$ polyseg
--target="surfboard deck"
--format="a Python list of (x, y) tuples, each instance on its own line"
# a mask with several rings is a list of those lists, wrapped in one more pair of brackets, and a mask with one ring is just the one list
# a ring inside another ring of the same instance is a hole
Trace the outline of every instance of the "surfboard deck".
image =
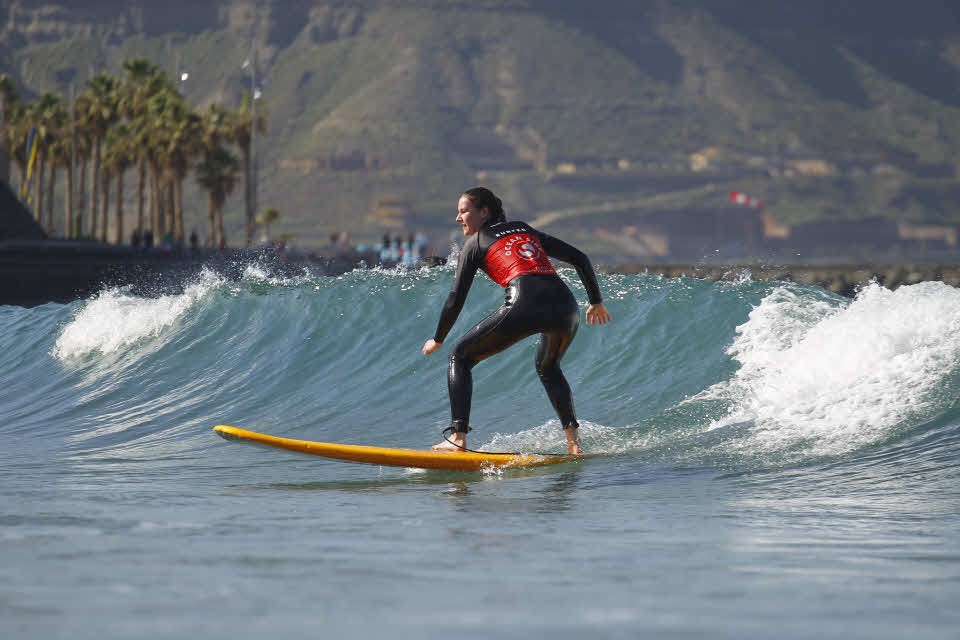
[(311, 441), (279, 437), (226, 425), (218, 425), (212, 428), (219, 435), (227, 440), (282, 449), (330, 459), (359, 463), (412, 468), (469, 471), (479, 471), (491, 468), (525, 468), (560, 464), (586, 459), (589, 455), (544, 455), (528, 453), (508, 453), (439, 451), (343, 444)]

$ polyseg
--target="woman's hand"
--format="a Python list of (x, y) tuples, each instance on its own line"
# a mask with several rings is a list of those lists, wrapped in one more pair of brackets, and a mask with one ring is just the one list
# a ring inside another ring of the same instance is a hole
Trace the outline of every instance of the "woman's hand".
[(605, 324), (611, 320), (611, 316), (602, 302), (594, 305), (589, 305), (586, 312), (586, 320), (588, 325), (599, 324), (601, 325)]
[(422, 351), (424, 355), (429, 355), (438, 349), (439, 349), (442, 343), (437, 342), (433, 339), (428, 339), (424, 344)]

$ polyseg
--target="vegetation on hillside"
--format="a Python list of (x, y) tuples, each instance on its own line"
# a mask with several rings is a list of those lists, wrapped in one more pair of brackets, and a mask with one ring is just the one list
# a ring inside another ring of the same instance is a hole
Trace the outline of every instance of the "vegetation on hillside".
[[(67, 85), (90, 81), (91, 64), (123, 79), (122, 61), (141, 56), (191, 74), (178, 88), (198, 113), (214, 102), (242, 112), (241, 92), (251, 80), (241, 64), (254, 48), (262, 54), (270, 131), (258, 146), (262, 198), (283, 210), (283, 230), (307, 245), (323, 245), (331, 232), (347, 230), (362, 238), (379, 238), (383, 230), (372, 212), (379, 198), (402, 198), (412, 203), (409, 224), (438, 230), (448, 224), (457, 192), (481, 181), (502, 194), (511, 214), (546, 219), (555, 211), (579, 212), (560, 219), (599, 225), (675, 210), (725, 207), (728, 190), (744, 190), (762, 199), (771, 213), (789, 225), (813, 220), (887, 218), (957, 224), (960, 144), (960, 93), (955, 80), (960, 61), (960, 33), (951, 2), (879, 0), (857, 10), (828, 0), (749, 2), (741, 0), (693, 0), (634, 2), (555, 0), (358, 0), (342, 3), (280, 3), (249, 10), (229, 2), (185, 16), (165, 16), (150, 3), (131, 8), (117, 0), (112, 22), (105, 2), (86, 12), (60, 7), (49, 14), (91, 25), (95, 37), (0, 36), (0, 53), (25, 96), (64, 95)], [(228, 232), (249, 233), (249, 205), (236, 198), (218, 202)], [(182, 180), (187, 217), (199, 215), (200, 187)], [(246, 176), (250, 163), (233, 135), (221, 141), (239, 156)], [(215, 156), (200, 149), (189, 161), (211, 164)], [(176, 184), (181, 168), (163, 170)], [(62, 24), (50, 33), (69, 33)]]

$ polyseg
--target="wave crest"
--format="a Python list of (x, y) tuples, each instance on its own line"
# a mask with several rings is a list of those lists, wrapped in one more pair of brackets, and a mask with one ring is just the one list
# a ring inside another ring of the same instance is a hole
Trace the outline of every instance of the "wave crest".
[(64, 327), (57, 338), (53, 350), (54, 357), (63, 360), (78, 358), (94, 353), (109, 354), (118, 352), (146, 339), (159, 337), (200, 301), (225, 282), (222, 277), (205, 269), (200, 276), (199, 281), (186, 286), (182, 294), (148, 298), (136, 297), (123, 288), (110, 289), (85, 302), (80, 309)]
[(839, 306), (808, 292), (801, 296), (781, 288), (767, 296), (740, 327), (728, 352), (741, 366), (731, 381), (722, 384), (724, 394), (734, 402), (729, 416), (713, 424), (712, 428), (747, 422), (753, 423), (748, 447), (780, 451), (800, 445), (815, 454), (834, 455), (885, 439), (903, 425), (914, 424), (943, 409), (937, 390), (948, 375), (956, 369), (960, 355), (960, 291), (938, 282), (927, 282), (890, 291), (874, 283), (864, 289), (851, 303)]

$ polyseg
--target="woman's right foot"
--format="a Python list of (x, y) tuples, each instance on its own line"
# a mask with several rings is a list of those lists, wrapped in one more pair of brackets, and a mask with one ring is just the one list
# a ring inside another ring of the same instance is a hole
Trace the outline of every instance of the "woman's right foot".
[(583, 453), (579, 437), (578, 428), (576, 427), (569, 428), (565, 428), (564, 431), (566, 438), (567, 450), (568, 454), (575, 455), (579, 455)]

